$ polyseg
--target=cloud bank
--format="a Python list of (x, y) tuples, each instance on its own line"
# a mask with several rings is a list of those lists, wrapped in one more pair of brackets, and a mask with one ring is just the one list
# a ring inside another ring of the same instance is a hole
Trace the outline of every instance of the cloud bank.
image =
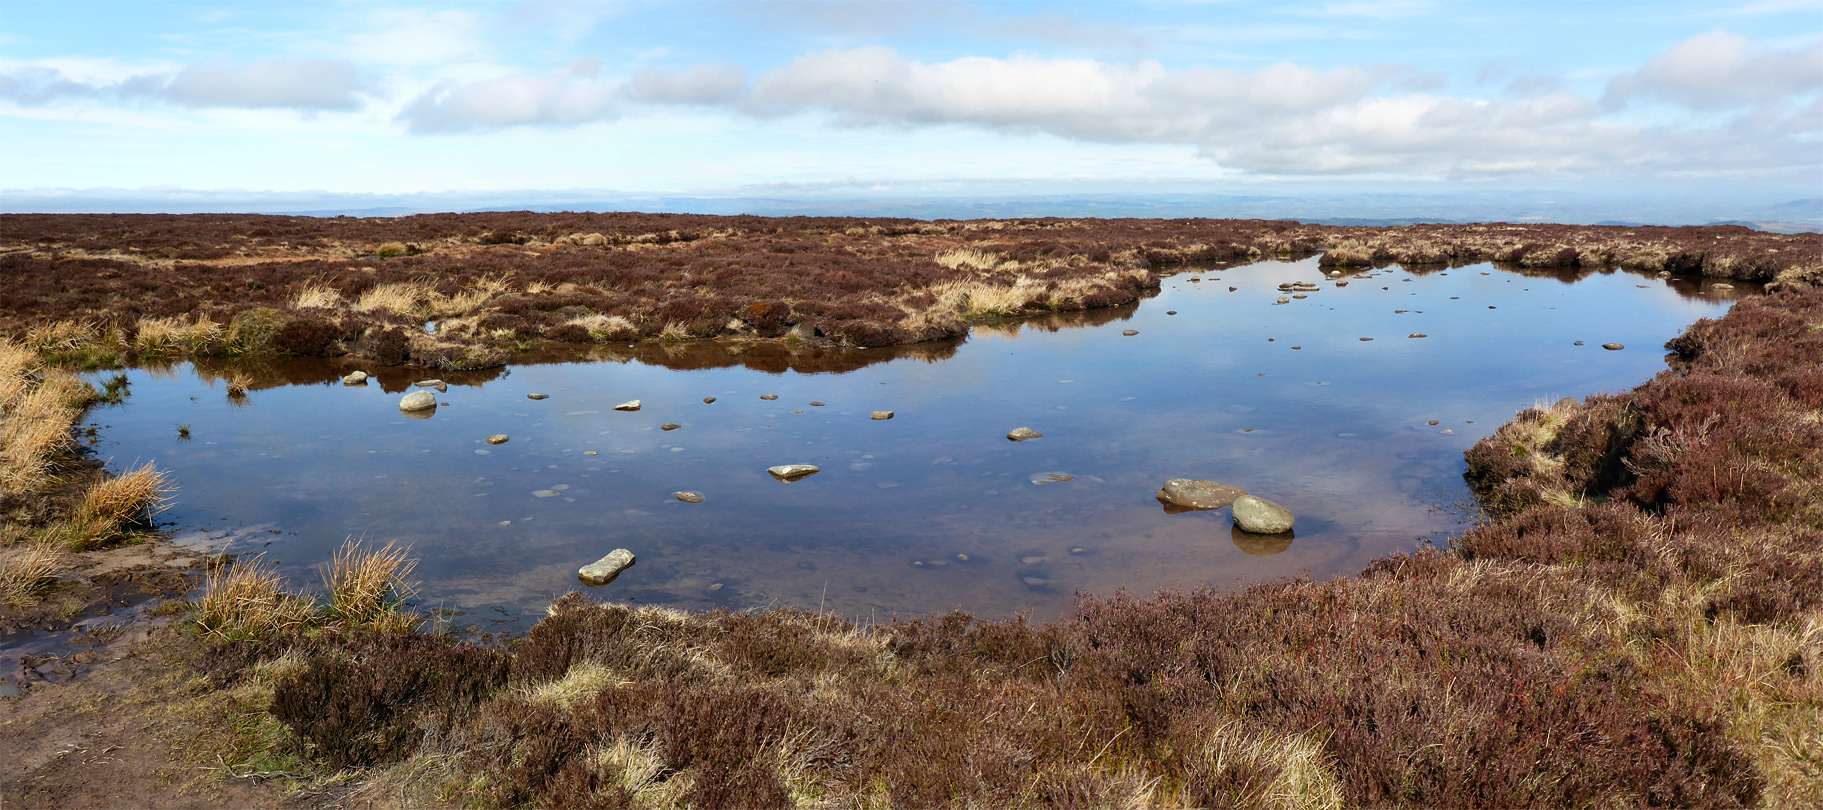
[(73, 99), (145, 101), (195, 108), (285, 109), (316, 112), (360, 110), (365, 104), (359, 93), (365, 88), (357, 67), (350, 61), (285, 58), (274, 58), (243, 64), (215, 62), (191, 64), (175, 72), (137, 74), (118, 82), (85, 81), (66, 76), (54, 68), (24, 67), (0, 75), (0, 99), (24, 106), (40, 106)]

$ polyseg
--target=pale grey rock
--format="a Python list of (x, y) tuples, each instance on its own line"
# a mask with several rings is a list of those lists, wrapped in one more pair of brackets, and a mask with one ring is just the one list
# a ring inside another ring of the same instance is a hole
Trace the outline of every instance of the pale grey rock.
[(690, 491), (680, 491), (673, 493), (673, 497), (680, 501), (688, 503), (696, 504), (704, 502), (705, 498), (701, 493)]
[(820, 468), (814, 465), (804, 464), (790, 464), (788, 465), (780, 465), (768, 468), (767, 472), (780, 481), (788, 483), (798, 481), (820, 472)]
[(1218, 509), (1231, 505), (1239, 498), (1247, 494), (1244, 489), (1212, 481), (1176, 478), (1168, 480), (1155, 498), (1165, 504), (1187, 510), (1209, 510)]
[(400, 401), (398, 406), (401, 411), (412, 412), (431, 410), (437, 408), (437, 401), (434, 393), (427, 391), (415, 391), (403, 397)]
[(415, 387), (428, 388), (436, 387), (445, 384), (441, 379), (430, 379), (418, 381), (413, 384)]
[(343, 377), (341, 382), (345, 386), (361, 386), (365, 385), (369, 377), (366, 372), (357, 370)]
[(1275, 534), (1291, 530), (1295, 521), (1294, 516), (1285, 508), (1269, 500), (1251, 495), (1244, 495), (1235, 500), (1231, 512), (1235, 522), (1242, 530), (1258, 534)]
[(636, 558), (632, 552), (623, 548), (614, 550), (596, 562), (582, 567), (578, 572), (578, 577), (584, 584), (594, 587), (601, 587), (613, 581), (623, 571), (635, 564)]
[(894, 418), (895, 412), (888, 410), (883, 410), (881, 411), (875, 411), (870, 415), (870, 419), (875, 420), (889, 420)]
[(641, 400), (632, 400), (615, 406), (614, 405), (613, 410), (627, 412), (640, 411), (641, 405)]

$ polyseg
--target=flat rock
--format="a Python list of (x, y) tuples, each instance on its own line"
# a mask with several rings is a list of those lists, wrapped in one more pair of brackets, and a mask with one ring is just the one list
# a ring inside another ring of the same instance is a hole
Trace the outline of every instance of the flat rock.
[(1269, 500), (1250, 495), (1243, 495), (1234, 501), (1231, 512), (1236, 525), (1245, 531), (1257, 534), (1276, 534), (1289, 531), (1293, 528), (1295, 518), (1287, 509)]
[(674, 423), (666, 423), (660, 426), (661, 430), (666, 431), (672, 431), (681, 428), (681, 425)]
[(1602, 348), (1612, 351), (1618, 351), (1624, 349), (1624, 345), (1619, 343), (1606, 343), (1602, 344)]
[(1018, 442), (1032, 439), (1041, 438), (1042, 434), (1028, 427), (1021, 427), (1015, 429), (1007, 434), (1006, 438), (1011, 441)]
[(1212, 481), (1180, 478), (1168, 480), (1155, 497), (1162, 503), (1186, 510), (1212, 510), (1229, 506), (1247, 493), (1240, 488)]
[(820, 468), (814, 465), (804, 464), (791, 464), (789, 465), (781, 465), (768, 468), (767, 472), (778, 480), (788, 483), (798, 481), (820, 472)]
[(1125, 336), (1135, 336), (1140, 333), (1136, 330), (1129, 329), (1127, 330), (1123, 330), (1122, 335)]
[(347, 375), (342, 378), (342, 384), (346, 386), (358, 386), (365, 385), (369, 377), (366, 372), (357, 370)]
[(633, 400), (614, 406), (612, 410), (628, 412), (636, 411), (640, 410), (641, 406), (640, 400)]
[(777, 394), (762, 394), (759, 398), (766, 401), (774, 401), (780, 398)]
[(415, 391), (403, 397), (399, 403), (400, 410), (410, 412), (433, 410), (437, 407), (437, 401), (434, 393), (427, 391)]
[(416, 387), (436, 387), (446, 384), (441, 379), (429, 379), (415, 382), (413, 385)]
[(1040, 485), (1063, 482), (1074, 480), (1075, 476), (1061, 472), (1043, 472), (1032, 474), (1029, 478), (1030, 482), (1036, 485)]
[(701, 493), (690, 491), (680, 491), (673, 493), (673, 497), (678, 500), (683, 502), (695, 504), (704, 502), (704, 497)]
[(632, 552), (623, 548), (614, 550), (599, 560), (579, 569), (578, 577), (584, 584), (594, 587), (601, 587), (613, 581), (622, 572), (636, 563), (636, 557)]
[(548, 398), (548, 394), (536, 393), (527, 394), (527, 398), (531, 400), (543, 400)]
[(889, 420), (894, 418), (895, 412), (888, 410), (884, 410), (882, 411), (875, 411), (870, 415), (870, 419), (875, 420)]
[(488, 436), (485, 440), (487, 444), (494, 445), (498, 445), (506, 443), (509, 441), (509, 436), (505, 434), (495, 434)]

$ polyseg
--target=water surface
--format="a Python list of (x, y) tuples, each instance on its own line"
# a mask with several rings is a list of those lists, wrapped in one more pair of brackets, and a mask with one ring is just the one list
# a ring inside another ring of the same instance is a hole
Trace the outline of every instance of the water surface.
[[(1076, 591), (1109, 593), (1355, 573), (1373, 559), (1457, 534), (1467, 518), (1462, 452), (1525, 406), (1637, 385), (1663, 368), (1662, 344), (1696, 318), (1717, 315), (1749, 287), (1621, 273), (1527, 274), (1485, 266), (1353, 272), (1341, 288), (1310, 260), (1178, 273), (1138, 306), (978, 325), (967, 343), (824, 352), (777, 344), (645, 344), (591, 347), (592, 362), (537, 363), (444, 378), (450, 385), (431, 419), (406, 418), (395, 404), (426, 372), (331, 359), (131, 369), (127, 403), (91, 413), (113, 467), (149, 460), (175, 475), (178, 504), (162, 517), (182, 540), (266, 555), (300, 586), (317, 586), (323, 561), (349, 536), (408, 544), (418, 559), (421, 603), (464, 612), (457, 624), (523, 630), (555, 596), (579, 587), (575, 569), (620, 546), (638, 554), (638, 564), (594, 596), (687, 608), (793, 606), (863, 619), (961, 609), (993, 616), (1066, 614)], [(1220, 480), (1283, 504), (1299, 516), (1294, 538), (1258, 538), (1233, 531), (1226, 511), (1168, 514), (1153, 496), (1172, 477)], [(793, 484), (772, 479), (770, 465), (812, 463), (823, 471)], [(1281, 281), (1316, 281), (1321, 290), (1279, 305)], [(225, 375), (248, 377), (255, 389), (240, 399), (225, 395)], [(367, 387), (342, 387), (339, 376), (358, 367), (378, 375)], [(1004, 434), (1027, 425), (1045, 437), (1013, 444)], [(703, 504), (676, 501), (678, 490), (701, 492)], [(639, 412), (612, 410), (638, 398)]]

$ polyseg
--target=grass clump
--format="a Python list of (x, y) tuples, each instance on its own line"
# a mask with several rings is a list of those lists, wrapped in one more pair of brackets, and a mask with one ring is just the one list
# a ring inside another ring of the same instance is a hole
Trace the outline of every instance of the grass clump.
[(351, 627), (371, 629), (380, 632), (404, 632), (414, 629), (422, 618), (401, 610), (415, 591), (408, 579), (417, 562), (407, 557), (407, 551), (390, 543), (379, 549), (370, 549), (362, 541), (349, 540), (336, 552), (324, 574), (324, 583), (329, 597), (328, 612), (333, 619)]
[(94, 390), (73, 375), (40, 363), (36, 351), (28, 346), (0, 340), (0, 489), (11, 492), (28, 490), (46, 483), (53, 463), (72, 443), (70, 431), (84, 408), (95, 396)]
[(36, 593), (54, 577), (62, 564), (62, 555), (54, 548), (45, 545), (23, 544), (0, 549), (0, 603), (10, 607), (24, 607), (36, 603)]
[(123, 536), (132, 526), (145, 524), (156, 513), (168, 507), (173, 486), (168, 473), (156, 469), (148, 463), (122, 474), (97, 481), (86, 490), (70, 523), (72, 546), (78, 550), (96, 547)]
[(205, 583), (203, 596), (196, 604), (195, 625), (204, 636), (227, 640), (266, 638), (305, 628), (317, 623), (320, 618), (313, 603), (284, 591), (282, 576), (256, 558), (248, 562), (236, 562), (209, 574)]

